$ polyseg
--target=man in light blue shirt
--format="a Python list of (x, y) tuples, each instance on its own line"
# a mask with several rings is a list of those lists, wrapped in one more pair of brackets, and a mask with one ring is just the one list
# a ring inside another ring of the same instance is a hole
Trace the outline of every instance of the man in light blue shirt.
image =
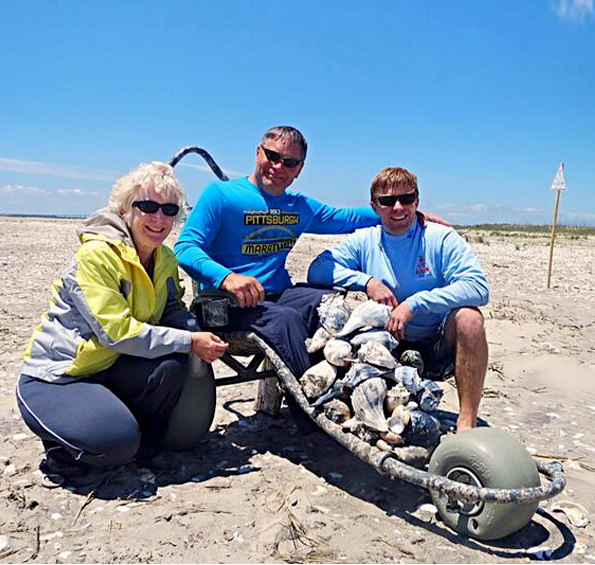
[(358, 230), (338, 246), (319, 255), (310, 266), (307, 281), (313, 284), (339, 285), (349, 289), (365, 291), (368, 297), (393, 308), (387, 327), (401, 342), (401, 348), (419, 349), (426, 364), (426, 377), (441, 380), (451, 373), (454, 365), (460, 410), (456, 425), (459, 431), (475, 427), (487, 367), (488, 351), (482, 315), (478, 307), (487, 303), (489, 294), (486, 278), (470, 247), (452, 228), (426, 221), (424, 215), (418, 212), (419, 196), (416, 176), (403, 168), (386, 168), (377, 175), (371, 184), (371, 206), (380, 218), (381, 225)]

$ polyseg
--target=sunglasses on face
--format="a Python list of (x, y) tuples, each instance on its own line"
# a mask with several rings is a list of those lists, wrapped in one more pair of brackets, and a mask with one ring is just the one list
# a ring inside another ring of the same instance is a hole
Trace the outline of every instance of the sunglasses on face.
[(262, 145), (260, 147), (264, 152), (268, 160), (274, 163), (281, 161), (286, 168), (294, 168), (301, 164), (303, 161), (298, 159), (286, 157), (282, 157), (282, 155), (275, 151), (267, 148)]
[(153, 214), (157, 212), (161, 208), (164, 215), (169, 216), (175, 216), (179, 213), (180, 206), (174, 203), (167, 203), (161, 204), (151, 200), (143, 200), (141, 201), (136, 201), (131, 205), (137, 208), (144, 213)]
[(417, 197), (417, 192), (412, 192), (399, 195), (388, 195), (378, 196), (374, 199), (378, 205), (382, 207), (394, 207), (397, 201), (398, 201), (404, 206), (413, 204)]

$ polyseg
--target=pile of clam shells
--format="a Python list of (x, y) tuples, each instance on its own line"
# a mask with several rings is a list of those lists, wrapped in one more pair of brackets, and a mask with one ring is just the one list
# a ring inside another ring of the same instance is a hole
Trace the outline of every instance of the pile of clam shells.
[(385, 327), (391, 312), (390, 307), (369, 300), (352, 309), (341, 294), (326, 294), (318, 309), (321, 326), (306, 343), (309, 354), (323, 349), (325, 359), (305, 372), (300, 380), (303, 391), (312, 406), (319, 407), (330, 420), (341, 425), (345, 432), (349, 432), (385, 451), (391, 451), (395, 446), (417, 445), (431, 448), (439, 442), (440, 422), (432, 413), (436, 410), (443, 394), (442, 388), (433, 381), (422, 379), (424, 364), (419, 352), (412, 350), (403, 351), (398, 360), (394, 354), (399, 342)]

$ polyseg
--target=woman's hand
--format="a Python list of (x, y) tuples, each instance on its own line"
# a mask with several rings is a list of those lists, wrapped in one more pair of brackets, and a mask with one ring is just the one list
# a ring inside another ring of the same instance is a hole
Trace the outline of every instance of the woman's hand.
[(207, 363), (211, 363), (222, 356), (230, 345), (211, 332), (193, 332), (191, 335), (191, 352)]

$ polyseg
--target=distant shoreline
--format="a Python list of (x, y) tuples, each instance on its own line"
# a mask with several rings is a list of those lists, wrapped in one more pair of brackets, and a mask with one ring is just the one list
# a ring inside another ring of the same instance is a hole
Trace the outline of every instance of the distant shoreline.
[(46, 214), (16, 214), (0, 213), (0, 217), (17, 218), (30, 218), (53, 219), (84, 219), (88, 217), (88, 215), (78, 214), (66, 214), (62, 215)]
[[(481, 224), (452, 224), (457, 231), (474, 230), (505, 232), (507, 233), (512, 232), (544, 233), (551, 234), (551, 225), (537, 224), (483, 223)], [(34, 214), (8, 214), (0, 213), (0, 218), (35, 219), (77, 220), (85, 220), (89, 215), (76, 214), (66, 215)], [(557, 233), (564, 233), (573, 235), (588, 236), (595, 236), (595, 226), (558, 224), (556, 228)]]

